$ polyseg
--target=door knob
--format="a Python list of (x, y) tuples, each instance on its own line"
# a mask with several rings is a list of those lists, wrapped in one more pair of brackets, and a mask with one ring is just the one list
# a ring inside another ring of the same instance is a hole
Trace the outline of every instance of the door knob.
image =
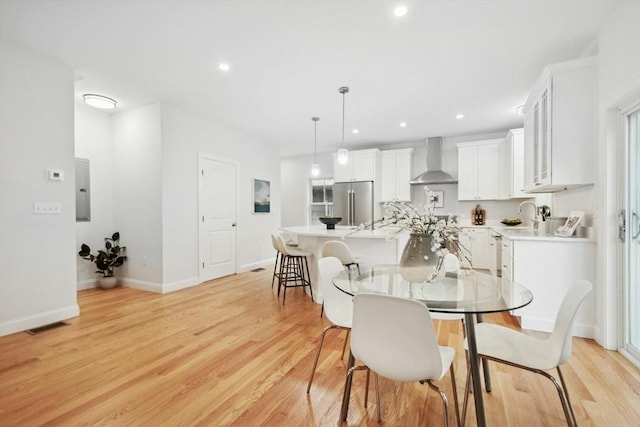
[(232, 223), (232, 227), (236, 227), (237, 224), (236, 223)]

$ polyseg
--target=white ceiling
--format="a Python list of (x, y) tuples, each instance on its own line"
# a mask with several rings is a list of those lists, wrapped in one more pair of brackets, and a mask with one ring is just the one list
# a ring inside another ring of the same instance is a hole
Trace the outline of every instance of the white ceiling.
[[(544, 65), (576, 58), (598, 50), (594, 44), (598, 29), (615, 6), (616, 1), (404, 1), (410, 12), (400, 19), (391, 12), (402, 1), (58, 1), (54, 0), (26, 1), (0, 0), (0, 39), (46, 54), (70, 66), (76, 73), (76, 99), (84, 93), (99, 93), (118, 100), (118, 111), (153, 102), (171, 102), (265, 141), (280, 144), (283, 156), (313, 152), (313, 116), (318, 116), (318, 151), (334, 151), (341, 144), (342, 97), (337, 88), (347, 85), (345, 144), (350, 148), (416, 140), (432, 136), (455, 136), (498, 131), (521, 126), (522, 118), (513, 109), (523, 103)], [(218, 71), (219, 62), (226, 61), (233, 67), (228, 74)], [(466, 116), (461, 121), (454, 118), (459, 112)], [(355, 127), (361, 131), (355, 136), (350, 130)]]

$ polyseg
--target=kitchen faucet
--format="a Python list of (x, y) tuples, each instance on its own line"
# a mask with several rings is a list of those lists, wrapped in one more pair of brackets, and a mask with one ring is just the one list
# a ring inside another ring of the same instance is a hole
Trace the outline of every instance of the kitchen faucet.
[(522, 213), (522, 210), (525, 205), (531, 205), (533, 208), (534, 217), (532, 220), (534, 230), (537, 230), (538, 228), (539, 221), (538, 216), (538, 207), (533, 202), (526, 200), (528, 201), (523, 201), (519, 206), (517, 212), (518, 214)]

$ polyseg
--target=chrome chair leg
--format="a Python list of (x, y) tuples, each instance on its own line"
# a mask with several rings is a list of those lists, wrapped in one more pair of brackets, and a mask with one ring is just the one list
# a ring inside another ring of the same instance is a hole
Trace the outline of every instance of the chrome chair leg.
[(382, 423), (381, 412), (381, 405), (379, 387), (379, 377), (377, 373), (373, 373), (375, 374), (376, 400), (377, 398), (377, 411), (378, 423)]
[(327, 331), (331, 329), (346, 329), (336, 325), (330, 325), (323, 330), (316, 355), (311, 373), (307, 389), (307, 393), (309, 393), (317, 366), (317, 365), (325, 337)]
[(359, 366), (354, 366), (349, 369), (345, 381), (345, 385), (343, 393), (342, 406), (341, 411), (340, 418), (338, 422), (340, 426), (344, 413), (344, 421), (346, 421), (346, 416), (349, 403), (347, 400), (347, 390), (351, 381), (353, 374), (354, 370), (360, 370), (369, 369), (363, 365), (357, 365)]
[(557, 369), (564, 393), (567, 401), (571, 416), (572, 416), (572, 421), (574, 426), (578, 426), (577, 418), (576, 418), (569, 395), (568, 389), (561, 371), (559, 366), (558, 365), (556, 369)]
[(347, 332), (343, 346), (342, 354), (341, 355), (341, 359), (343, 359), (345, 354), (347, 343), (349, 340), (349, 338), (351, 330), (349, 329), (347, 329)]
[(458, 427), (462, 426), (460, 419), (459, 403), (458, 400), (456, 383), (455, 376), (454, 368), (452, 363), (450, 367), (450, 372), (452, 387), (452, 391), (454, 400), (455, 414)]
[(427, 380), (427, 384), (440, 395), (444, 408), (445, 419), (445, 423), (446, 427), (449, 427), (450, 423), (449, 422), (449, 417), (448, 400), (444, 392), (440, 390), (437, 386), (435, 386), (431, 380)]

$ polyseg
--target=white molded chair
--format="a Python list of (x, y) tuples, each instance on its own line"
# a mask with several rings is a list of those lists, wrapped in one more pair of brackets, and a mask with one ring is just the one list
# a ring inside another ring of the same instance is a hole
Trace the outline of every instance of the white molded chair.
[[(443, 403), (446, 425), (449, 426), (449, 410), (447, 396), (433, 382), (441, 379), (449, 369), (453, 388), (456, 416), (459, 425), (459, 414), (453, 363), (455, 352), (453, 348), (438, 345), (429, 310), (425, 305), (417, 301), (382, 294), (366, 293), (357, 293), (354, 298), (354, 308), (351, 338), (351, 350), (354, 358), (363, 362), (365, 366), (354, 366), (348, 371), (343, 402), (346, 398), (346, 387), (355, 370), (368, 368), (380, 375), (393, 380), (410, 382), (414, 381), (427, 382), (432, 389), (439, 393)], [(378, 421), (382, 423), (379, 392), (377, 389)]]
[(334, 240), (325, 242), (322, 248), (322, 257), (334, 257), (338, 258), (345, 267), (350, 268), (355, 265), (359, 269), (359, 264), (357, 259), (352, 253), (348, 245), (341, 241), (332, 241)]
[[(557, 315), (552, 333), (549, 337), (541, 339), (526, 335), (518, 331), (497, 325), (485, 323), (477, 324), (475, 330), (479, 357), (537, 373), (544, 376), (552, 381), (558, 392), (568, 426), (577, 426), (577, 420), (570, 401), (568, 390), (560, 369), (560, 365), (568, 361), (571, 355), (572, 347), (572, 327), (576, 312), (584, 299), (592, 290), (592, 284), (586, 280), (579, 280), (576, 284), (569, 288), (561, 304)], [(468, 395), (469, 377), (468, 375), (463, 408), (463, 420), (466, 413), (466, 404)], [(551, 375), (545, 371), (556, 368), (562, 385)], [(467, 343), (465, 339), (465, 348)]]
[[(352, 297), (342, 292), (333, 285), (332, 279), (345, 269), (339, 258), (333, 257), (325, 257), (318, 260), (318, 282), (324, 295), (324, 302), (326, 317), (332, 324), (323, 329), (322, 333), (307, 389), (307, 393), (309, 393), (314, 376), (326, 333), (331, 329), (338, 329), (347, 330), (347, 338), (351, 328), (352, 320), (353, 306)], [(346, 346), (347, 339), (343, 348), (343, 356)]]

